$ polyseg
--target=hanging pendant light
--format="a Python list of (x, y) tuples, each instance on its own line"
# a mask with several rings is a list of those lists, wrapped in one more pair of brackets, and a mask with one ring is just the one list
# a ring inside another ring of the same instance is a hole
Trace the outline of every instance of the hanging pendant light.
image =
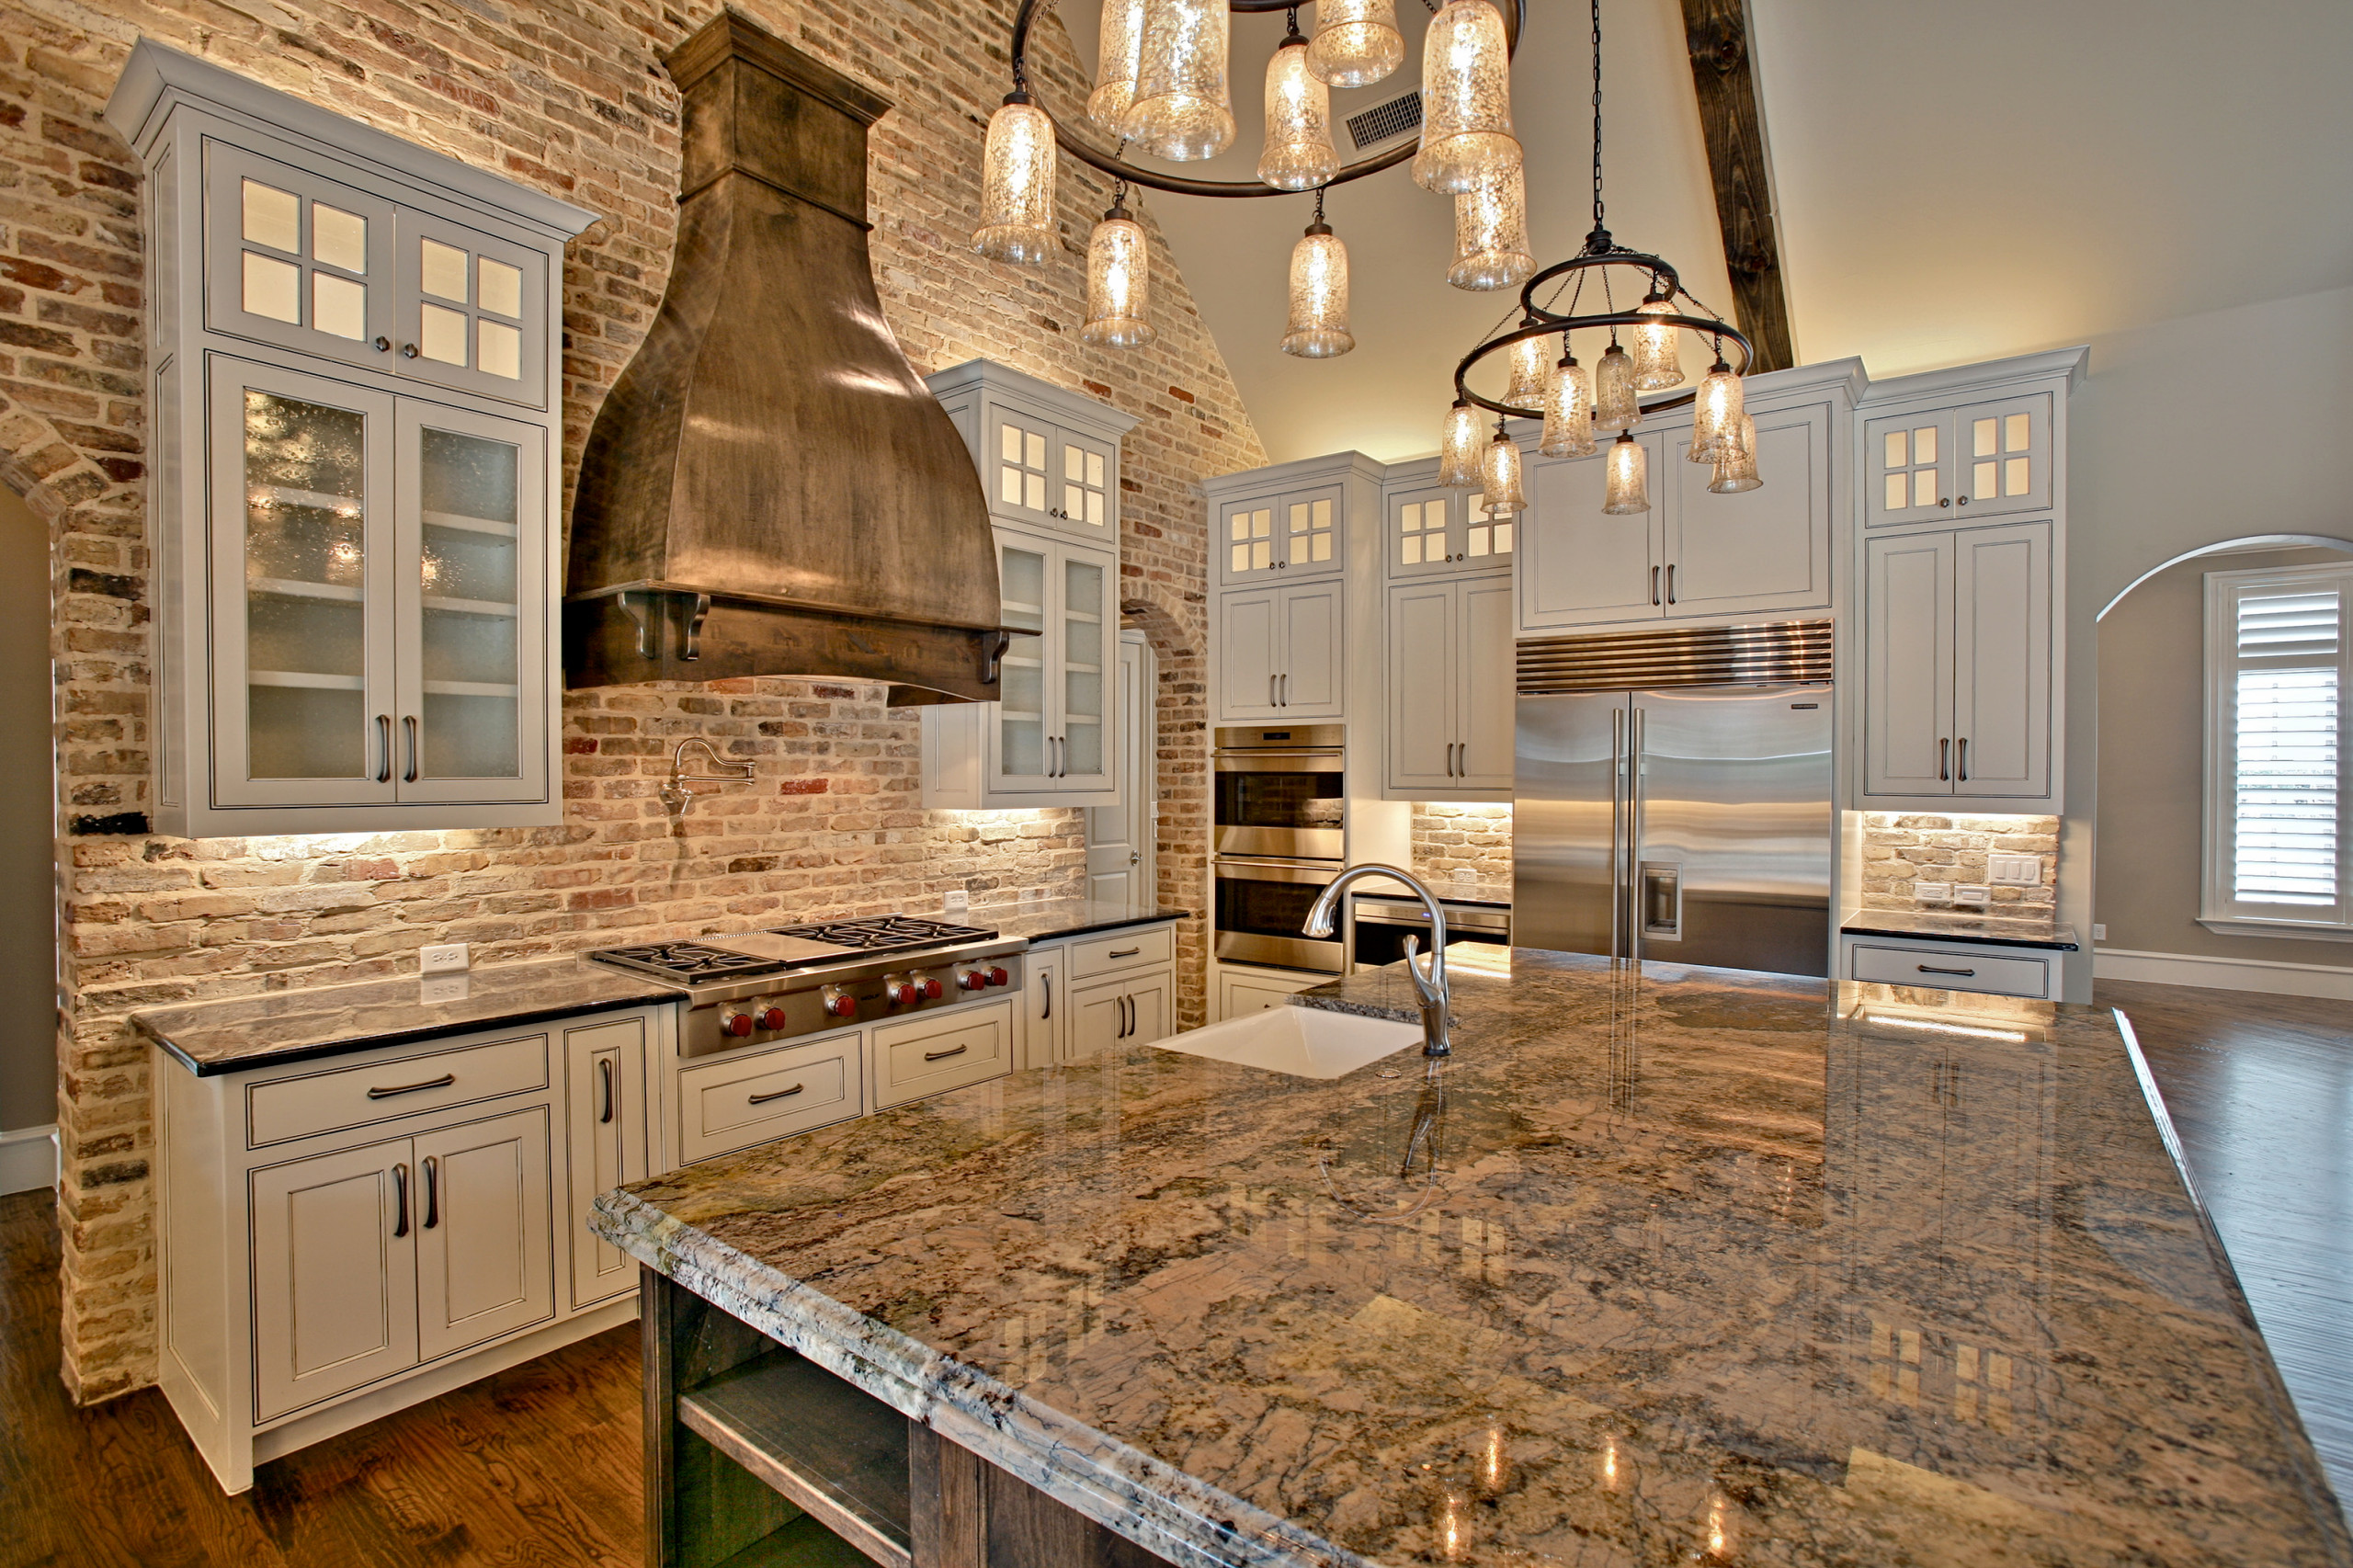
[(1212, 158), (1233, 143), (1236, 131), (1228, 83), (1230, 17), (1225, 0), (1145, 0), (1135, 97), (1121, 122), (1120, 135), (1151, 153), (1175, 162)]
[(1449, 284), (1467, 290), (1487, 290), (1518, 286), (1533, 272), (1535, 264), (1527, 242), (1524, 170), (1516, 168), (1455, 198), (1456, 259), (1448, 275)]
[(1052, 122), (1023, 89), (1016, 89), (991, 119), (983, 146), (983, 222), (972, 238), (978, 254), (995, 260), (1028, 264), (1041, 263), (1058, 244), (1053, 216), (1056, 154)]
[(1521, 483), (1522, 455), (1518, 447), (1506, 433), (1503, 422), (1499, 419), (1492, 440), (1487, 444), (1480, 470), (1480, 482), (1486, 511), (1490, 517), (1506, 517), (1518, 513), (1525, 505)]
[(1319, 191), (1315, 218), (1293, 250), (1289, 276), (1289, 324), (1280, 347), (1284, 352), (1303, 358), (1323, 358), (1347, 354), (1356, 346), (1348, 326), (1348, 278), (1347, 249), (1323, 220), (1322, 196)]
[(1745, 411), (1742, 381), (1720, 357), (1700, 384), (1693, 407), (1692, 439), (1686, 458), (1694, 462), (1713, 462), (1732, 437)]
[(1393, 0), (1317, 0), (1317, 26), (1308, 62), (1310, 69), (1327, 85), (1347, 88), (1370, 85), (1385, 78), (1404, 61), (1404, 40), (1395, 23)]
[(1442, 442), (1438, 483), (1451, 488), (1472, 489), (1481, 483), (1482, 437), (1483, 427), (1480, 414), (1466, 401), (1457, 399), (1448, 415)]
[[(1638, 392), (1664, 391), (1680, 385), (1686, 378), (1680, 360), (1680, 328), (1662, 323), (1638, 324), (1631, 329), (1633, 370)], [(1650, 317), (1669, 316), (1678, 313), (1671, 299), (1651, 298), (1637, 307), (1637, 312)]]
[(1134, 98), (1142, 32), (1144, 0), (1104, 0), (1100, 15), (1097, 85), (1086, 103), (1086, 113), (1103, 131), (1114, 137), (1120, 135), (1122, 121)]
[(1424, 117), (1420, 143), (1413, 166), (1413, 178), (1426, 188), (1448, 195), (1465, 192), (1521, 165), (1521, 147), (1513, 131), (1509, 103), (1508, 51), (1504, 19), (1490, 0), (1449, 0), (1432, 20), (1426, 37), (1423, 82)]
[(1605, 515), (1620, 516), (1646, 513), (1650, 508), (1647, 492), (1646, 450), (1629, 432), (1621, 432), (1609, 448), (1607, 461), (1604, 506), (1600, 508)]
[(1090, 235), (1086, 271), (1087, 313), (1080, 335), (1086, 343), (1117, 347), (1142, 347), (1156, 338), (1156, 331), (1148, 322), (1149, 263), (1147, 237), (1124, 205), (1124, 186), (1116, 187), (1112, 205)]
[(1635, 386), (1635, 378), (1631, 360), (1620, 345), (1613, 340), (1596, 369), (1595, 426), (1602, 431), (1624, 431), (1638, 426), (1643, 416)]
[(1324, 184), (1340, 165), (1331, 136), (1329, 88), (1310, 72), (1308, 40), (1296, 30), (1296, 12), (1292, 12), (1293, 28), (1269, 60), (1265, 87), (1266, 120), (1264, 147), (1256, 170), (1259, 180), (1282, 190), (1313, 189)]
[(1585, 457), (1597, 451), (1592, 417), (1590, 378), (1571, 354), (1565, 353), (1555, 367), (1546, 391), (1544, 426), (1539, 447), (1540, 454), (1551, 457)]
[(1760, 488), (1763, 483), (1757, 470), (1756, 455), (1756, 427), (1753, 416), (1744, 412), (1736, 425), (1733, 440), (1723, 455), (1719, 458), (1708, 491), (1717, 494), (1738, 494)]
[[(1547, 337), (1533, 337), (1518, 340), (1509, 348), (1510, 381), (1503, 401), (1518, 409), (1540, 410), (1544, 402), (1554, 364)], [(1537, 324), (1533, 320), (1522, 322), (1524, 327)]]

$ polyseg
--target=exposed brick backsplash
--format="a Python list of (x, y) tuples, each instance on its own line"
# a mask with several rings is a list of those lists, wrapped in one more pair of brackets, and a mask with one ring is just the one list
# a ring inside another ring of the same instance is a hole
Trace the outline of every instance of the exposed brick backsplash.
[[(981, 908), (1030, 888), (1077, 889), (1085, 856), (1078, 812), (926, 813), (918, 807), (916, 716), (882, 707), (880, 687), (762, 679), (578, 692), (565, 704), (565, 823), (547, 829), (188, 842), (147, 835), (149, 683), (140, 170), (98, 112), (141, 32), (395, 133), (604, 213), (569, 249), (564, 279), (565, 494), (599, 400), (646, 331), (668, 274), (678, 165), (678, 101), (659, 56), (716, 12), (713, 0), (653, 7), (627, 0), (358, 0), (229, 8), (188, 0), (0, 0), (0, 472), (51, 527), (62, 845), (64, 1005), (60, 1040), (66, 1380), (86, 1400), (152, 1380), (154, 1276), (147, 1054), (123, 1027), (127, 1010), (162, 1000), (363, 977), (406, 968), (426, 941), (470, 940), (484, 963), (778, 915), (856, 913), (930, 903), (960, 884)], [(1204, 477), (1263, 464), (1265, 453), (1154, 222), (1156, 345), (1127, 353), (1083, 347), (1083, 248), (1107, 182), (1065, 159), (1060, 185), (1064, 254), (1043, 270), (1006, 270), (971, 254), (982, 128), (1000, 97), (1010, 0), (741, 0), (760, 21), (896, 100), (870, 139), (871, 252), (886, 315), (919, 373), (984, 356), (1111, 403), (1142, 421), (1123, 445), (1122, 608), (1159, 653), (1160, 883), (1165, 898), (1197, 907), (1206, 848)], [(674, 824), (653, 796), (671, 747), (691, 734), (760, 764), (756, 782), (708, 796)], [(1031, 79), (1061, 104), (1084, 97), (1086, 78), (1051, 13), (1032, 39)], [(1180, 1022), (1202, 1017), (1203, 931), (1196, 919), (1179, 934)]]
[(1915, 882), (1985, 883), (1990, 852), (2033, 854), (2041, 865), (2040, 885), (2002, 885), (1991, 887), (1991, 908), (2022, 918), (2052, 918), (2055, 911), (2059, 817), (1867, 812), (1863, 814), (1861, 890), (1864, 907), (1907, 910), (1925, 907), (1914, 894)]
[[(1513, 806), (1509, 803), (1415, 802), (1410, 806), (1410, 869), (1439, 892), (1509, 900), (1512, 881)], [(1470, 893), (1465, 884), (1474, 885), (1481, 891)]]

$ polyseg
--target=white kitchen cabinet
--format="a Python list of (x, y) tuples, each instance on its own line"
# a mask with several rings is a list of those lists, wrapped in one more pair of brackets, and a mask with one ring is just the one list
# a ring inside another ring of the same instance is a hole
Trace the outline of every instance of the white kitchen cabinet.
[(1048, 1011), (1044, 974), (1052, 973), (1050, 1032), (1046, 1038), (1031, 1033), (1026, 1061), (1030, 1067), (1085, 1060), (1105, 1051), (1154, 1041), (1171, 1032), (1176, 1016), (1175, 925), (1166, 921), (1074, 937), (1049, 947), (1041, 967), (1040, 949), (1034, 948), (1025, 957), (1031, 996), (1030, 1019), (1043, 1019)]
[(897, 1023), (879, 1025), (868, 1031), (870, 1078), (874, 1086), (873, 1107), (879, 1109), (1006, 1074), (1013, 1071), (1017, 1019), (1010, 998), (984, 1006), (965, 1007), (927, 1017), (919, 1016)]
[(2061, 808), (2053, 771), (2053, 524), (2040, 521), (1979, 529), (1909, 533), (1868, 539), (1865, 551), (1863, 744), (1865, 804), (1886, 799), (1971, 798), (2055, 812)]
[(1137, 421), (1104, 403), (991, 361), (973, 360), (934, 373), (926, 382), (957, 426), (973, 454), (994, 517), (1116, 551), (1120, 533), (1120, 442)]
[(1937, 991), (1954, 991), (2039, 999), (2053, 998), (2057, 994), (2058, 954), (1996, 947), (1938, 943), (1906, 947), (1872, 938), (1844, 937), (1845, 975), (1853, 980)]
[(552, 616), (562, 415), (558, 299), (563, 244), (596, 214), (354, 122), (173, 50), (140, 42), (107, 111), (145, 165), (155, 458), (150, 468), (157, 585), (156, 829), (188, 836), (541, 825), (562, 820), (556, 779), (560, 661)]
[(401, 1139), (289, 1162), (253, 1172), (250, 1211), (253, 1238), (254, 1419), (265, 1420), (407, 1370), (418, 1362), (414, 1153), (409, 1140)]
[(1290, 995), (1329, 982), (1334, 976), (1219, 964), (1216, 971), (1214, 991), (1215, 1008), (1211, 1023), (1272, 1007), (1289, 1005)]
[(550, 1320), (554, 1314), (549, 1108), (544, 1106), (419, 1134), (413, 1144), (419, 1184), (415, 1305), (419, 1358), (433, 1360)]
[(1515, 701), (1512, 581), (1504, 575), (1479, 578), (1428, 578), (1391, 586), (1388, 633), (1387, 793), (1391, 799), (1508, 799), (1513, 785)]
[(1864, 424), (1865, 524), (1871, 528), (1926, 524), (1961, 527), (2007, 515), (2049, 512), (2054, 506), (2054, 392), (2035, 391), (1988, 400), (1974, 400), (1868, 418)]
[(1345, 699), (1347, 591), (1342, 582), (1326, 581), (1221, 593), (1216, 612), (1221, 722), (1343, 717)]
[(1434, 463), (1407, 464), (1403, 478), (1383, 488), (1384, 530), (1381, 552), (1386, 576), (1392, 581), (1434, 575), (1483, 572), (1511, 564), (1520, 525), (1518, 514), (1496, 517), (1486, 512), (1484, 494), (1420, 482), (1432, 476), (1420, 472)]
[(1050, 1065), (1063, 1058), (1063, 1041), (1070, 1016), (1070, 1000), (1063, 948), (1057, 946), (1033, 947), (1024, 954), (1025, 990), (1020, 1001), (1021, 1036), (1016, 1065), (1022, 1070)]
[(1108, 978), (1075, 986), (1072, 997), (1072, 1024), (1065, 1060), (1081, 1061), (1107, 1051), (1122, 1051), (1165, 1038), (1170, 1031), (1175, 1002), (1173, 974), (1165, 968)]
[(1224, 502), (1219, 506), (1210, 545), (1222, 585), (1237, 586), (1338, 574), (1347, 564), (1348, 509), (1346, 487), (1338, 483), (1326, 483)]
[(653, 1141), (659, 1123), (649, 1113), (647, 1033), (644, 1020), (633, 1017), (574, 1026), (563, 1030), (566, 1140), (564, 1229), (571, 1306), (579, 1309), (633, 1291), (638, 1279), (635, 1261), (586, 1230), (590, 1209), (597, 1193), (651, 1176)]

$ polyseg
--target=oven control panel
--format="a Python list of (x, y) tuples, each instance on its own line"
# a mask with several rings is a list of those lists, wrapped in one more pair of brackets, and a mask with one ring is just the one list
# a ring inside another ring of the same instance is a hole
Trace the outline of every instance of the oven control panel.
[(809, 975), (779, 974), (777, 991), (721, 1001), (694, 1003), (688, 1011), (682, 1031), (682, 1054), (694, 1057), (813, 1036), (863, 1022), (871, 1023), (979, 1002), (1021, 986), (1021, 961), (1018, 954), (912, 968), (836, 983)]

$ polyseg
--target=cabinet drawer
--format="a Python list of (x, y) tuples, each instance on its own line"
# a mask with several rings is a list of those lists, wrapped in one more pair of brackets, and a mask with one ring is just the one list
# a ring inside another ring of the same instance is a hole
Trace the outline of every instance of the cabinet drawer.
[(981, 1008), (873, 1030), (877, 1108), (884, 1108), (1006, 1074), (1011, 1070), (1013, 1007), (1009, 999)]
[(1101, 974), (1131, 968), (1173, 962), (1174, 953), (1174, 931), (1172, 926), (1165, 925), (1153, 927), (1129, 930), (1070, 944), (1069, 976), (1073, 984)]
[(861, 1034), (855, 1030), (811, 1044), (722, 1060), (683, 1070), (679, 1074), (680, 1130), (680, 1163), (691, 1163), (856, 1116), (865, 1109), (861, 1069)]
[(2046, 958), (1993, 957), (1982, 953), (1894, 948), (1855, 944), (1850, 962), (1853, 980), (2044, 999), (2051, 995), (2051, 963)]
[(549, 1084), (549, 1036), (539, 1034), (453, 1050), (255, 1084), (248, 1087), (248, 1146), (257, 1148), (287, 1141), (548, 1087)]

